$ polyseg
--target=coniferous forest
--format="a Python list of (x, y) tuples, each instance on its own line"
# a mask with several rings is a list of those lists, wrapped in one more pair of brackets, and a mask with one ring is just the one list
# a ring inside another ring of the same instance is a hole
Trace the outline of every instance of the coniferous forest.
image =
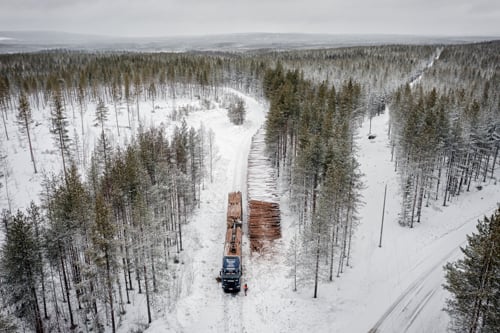
[[(1, 231), (4, 236), (0, 254), (0, 331), (66, 332), (78, 327), (78, 332), (115, 332), (125, 316), (132, 293), (145, 295), (146, 328), (160, 308), (174, 307), (179, 295), (176, 278), (183, 269), (178, 255), (184, 250), (185, 227), (200, 204), (200, 194), (205, 183), (212, 181), (213, 131), (188, 126), (185, 121), (169, 135), (162, 128), (139, 126), (125, 147), (116, 144), (109, 136), (104, 124), (115, 124), (118, 137), (123, 129), (117, 121), (119, 105), (124, 107), (129, 125), (139, 120), (142, 102), (150, 103), (152, 110), (161, 99), (195, 98), (208, 107), (215, 100), (227, 107), (229, 120), (237, 126), (245, 122), (245, 103), (240, 97), (227, 95), (228, 87), (257, 99), (268, 107), (265, 129), (266, 149), (282, 188), (290, 195), (289, 209), (299, 222), (286, 259), (295, 280), (316, 298), (320, 295), (319, 284), (341, 276), (352, 260), (351, 246), (359, 219), (358, 211), (364, 200), (359, 193), (364, 186), (357, 155), (358, 130), (362, 121), (389, 111), (389, 131), (393, 165), (399, 179), (401, 202), (398, 223), (408, 231), (421, 221), (422, 212), (432, 205), (446, 206), (458, 196), (498, 176), (500, 139), (500, 41), (471, 44), (443, 45), (383, 45), (312, 50), (232, 52), (155, 53), (66, 51), (62, 50), (0, 55), (0, 110), (4, 135), (9, 141), (9, 121), (15, 120), (29, 150), (34, 174), (41, 172), (31, 146), (32, 115), (49, 108), (51, 141), (62, 168), (59, 173), (43, 174), (43, 190), (37, 201), (22, 209), (1, 206)], [(480, 223), (478, 235), (470, 237), (464, 261), (447, 266), (448, 288), (457, 298), (449, 302), (449, 311), (459, 332), (495, 332), (500, 326), (498, 319), (499, 267), (498, 214)], [(88, 148), (83, 118), (90, 115), (99, 133), (95, 146)], [(464, 302), (460, 295), (479, 283), (481, 288), (473, 305)], [(74, 130), (70, 122), (80, 118), (83, 126)], [(476, 277), (460, 277), (469, 271), (485, 273)], [(9, 186), (3, 174), (0, 189)], [(178, 119), (190, 110), (179, 108)]]

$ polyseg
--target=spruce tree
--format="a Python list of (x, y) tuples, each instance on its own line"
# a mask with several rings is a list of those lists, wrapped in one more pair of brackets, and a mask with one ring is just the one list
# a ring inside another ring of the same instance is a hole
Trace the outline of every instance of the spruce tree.
[(447, 300), (446, 310), (451, 316), (451, 327), (454, 332), (466, 332), (470, 333), (481, 332), (500, 332), (500, 208), (490, 217), (484, 217), (483, 221), (478, 221), (477, 232), (467, 237), (468, 245), (461, 249), (465, 257), (453, 263), (449, 263), (445, 266), (446, 282), (444, 286), (451, 294), (451, 298)]

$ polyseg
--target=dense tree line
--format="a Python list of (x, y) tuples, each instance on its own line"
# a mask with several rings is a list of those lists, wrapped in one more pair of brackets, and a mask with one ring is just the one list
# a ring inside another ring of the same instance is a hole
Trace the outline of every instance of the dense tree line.
[(486, 43), (474, 45), (447, 46), (428, 68), (423, 72), (419, 81), (401, 86), (392, 97), (390, 106), (391, 116), (390, 133), (396, 169), (400, 172), (403, 198), (400, 223), (411, 227), (421, 219), (422, 207), (429, 205), (430, 200), (441, 200), (443, 206), (464, 191), (469, 191), (475, 187), (481, 188), (482, 184), (495, 177), (494, 173), (499, 161), (498, 154), (500, 146), (500, 92), (492, 87), (499, 87), (500, 73), (499, 58), (500, 43)]
[(272, 65), (280, 61), (286, 70), (298, 70), (303, 73), (304, 78), (319, 83), (327, 81), (338, 87), (350, 79), (356, 81), (361, 85), (366, 101), (377, 97), (389, 95), (403, 83), (408, 82), (410, 77), (424, 68), (428, 61), (440, 46), (432, 45), (385, 45), (381, 46), (362, 46), (313, 50), (299, 50), (284, 52), (274, 52), (269, 55), (268, 62)]
[(88, 103), (102, 98), (105, 103), (116, 105), (121, 102), (125, 104), (130, 118), (134, 104), (138, 115), (140, 99), (151, 101), (154, 110), (156, 100), (184, 96), (205, 98), (210, 96), (215, 97), (219, 96), (221, 87), (233, 87), (246, 93), (259, 94), (260, 78), (265, 68), (264, 63), (256, 59), (234, 54), (215, 54), (143, 53), (117, 52), (100, 53), (74, 52), (60, 50), (28, 54), (0, 54), (0, 104), (4, 125), (8, 110), (12, 110), (18, 95), (25, 94), (34, 108), (42, 108), (52, 102), (52, 95), (59, 94), (66, 109), (71, 109), (74, 117), (76, 112), (85, 113)]
[[(353, 139), (355, 132), (355, 121), (363, 115), (364, 109), (361, 105), (361, 89), (358, 83), (348, 80), (337, 88), (327, 82), (317, 84), (305, 79), (299, 71), (286, 71), (279, 62), (275, 69), (268, 70), (264, 78), (264, 93), (271, 103), (266, 124), (266, 142), (274, 162), (284, 179), (289, 179), (291, 196), (295, 209), (295, 213), (299, 215), (298, 236), (294, 244), (295, 252), (301, 247), (298, 261), (316, 263), (311, 266), (301, 264), (297, 267), (303, 272), (302, 276), (314, 277), (314, 298), (318, 293), (318, 283), (324, 278), (332, 280), (334, 275), (340, 275), (345, 267), (349, 265), (351, 237), (357, 220), (356, 211), (359, 198), (360, 180)], [(293, 274), (301, 274), (297, 270)]]

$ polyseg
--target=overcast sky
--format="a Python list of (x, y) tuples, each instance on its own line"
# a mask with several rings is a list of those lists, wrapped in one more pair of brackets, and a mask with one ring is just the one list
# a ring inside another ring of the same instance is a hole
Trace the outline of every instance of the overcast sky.
[(225, 33), (258, 32), (291, 32), (345, 34), (361, 34), (374, 33), (430, 35), (489, 35), (500, 36), (500, 0), (494, 0), (230, 0), (0, 0), (0, 30), (50, 30), (105, 35), (138, 37), (143, 36), (198, 35)]

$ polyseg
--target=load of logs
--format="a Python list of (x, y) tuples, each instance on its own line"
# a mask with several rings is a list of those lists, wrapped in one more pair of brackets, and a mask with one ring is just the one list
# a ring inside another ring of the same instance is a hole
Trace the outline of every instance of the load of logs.
[(241, 223), (242, 219), (242, 196), (241, 192), (237, 191), (239, 192), (230, 192), (228, 195), (227, 221), (227, 225), (228, 229), (232, 228), (233, 222), (236, 222)]

